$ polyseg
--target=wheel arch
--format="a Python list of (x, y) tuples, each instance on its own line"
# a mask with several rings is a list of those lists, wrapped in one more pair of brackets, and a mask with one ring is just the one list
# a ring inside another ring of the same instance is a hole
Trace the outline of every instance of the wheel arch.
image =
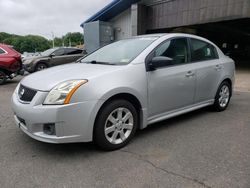
[(126, 92), (122, 93), (119, 93), (114, 95), (110, 97), (106, 100), (105, 101), (101, 107), (98, 112), (109, 102), (113, 100), (122, 99), (129, 101), (138, 111), (142, 109), (142, 107), (141, 103), (138, 98), (134, 95), (129, 93), (125, 93)]
[[(129, 101), (135, 107), (138, 114), (139, 126), (138, 128), (140, 129), (143, 128), (144, 119), (142, 118), (146, 115), (143, 112), (142, 107), (143, 109), (141, 101), (133, 94), (127, 92), (123, 92), (121, 93), (117, 93), (111, 96), (105, 100), (104, 101), (100, 106), (100, 107), (97, 112), (94, 121), (93, 131), (92, 135), (94, 133), (94, 129), (96, 122), (98, 116), (103, 108), (110, 102), (114, 100), (123, 99)], [(92, 136), (93, 138), (93, 135)]]
[(5, 72), (9, 71), (9, 68), (5, 67), (0, 65), (0, 70)]
[(49, 67), (50, 67), (49, 63), (47, 61), (43, 60), (40, 60), (34, 63), (34, 67), (36, 68), (38, 64), (44, 64), (48, 66)]
[(233, 84), (232, 80), (228, 77), (227, 77), (225, 78), (224, 78), (220, 84), (220, 85), (224, 82), (228, 82), (230, 85), (230, 94), (232, 97), (233, 89)]

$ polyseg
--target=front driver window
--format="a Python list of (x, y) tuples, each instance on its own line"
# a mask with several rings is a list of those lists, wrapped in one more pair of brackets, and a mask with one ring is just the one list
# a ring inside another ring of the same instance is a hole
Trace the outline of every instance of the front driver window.
[(57, 50), (53, 53), (55, 56), (60, 56), (64, 55), (64, 49), (59, 49)]
[(175, 39), (169, 40), (162, 44), (155, 50), (154, 57), (163, 56), (168, 57), (173, 59), (173, 64), (183, 64), (188, 62), (188, 47), (187, 40), (184, 38), (179, 38)]

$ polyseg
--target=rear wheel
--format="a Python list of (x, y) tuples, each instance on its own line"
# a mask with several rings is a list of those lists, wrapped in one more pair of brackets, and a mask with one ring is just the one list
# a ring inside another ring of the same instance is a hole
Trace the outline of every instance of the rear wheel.
[(43, 63), (38, 63), (36, 66), (35, 71), (40, 71), (48, 68), (47, 64)]
[(138, 126), (138, 115), (136, 110), (134, 106), (129, 102), (125, 100), (115, 100), (104, 106), (100, 112), (98, 116), (95, 124), (94, 133), (94, 141), (96, 145), (105, 150), (115, 150), (125, 146), (131, 140), (135, 133)]
[(7, 76), (4, 72), (0, 70), (0, 85), (4, 84), (6, 82)]
[(213, 106), (216, 111), (223, 111), (227, 108), (230, 101), (231, 95), (231, 85), (226, 81), (224, 81), (219, 87), (219, 88), (216, 95), (214, 104)]

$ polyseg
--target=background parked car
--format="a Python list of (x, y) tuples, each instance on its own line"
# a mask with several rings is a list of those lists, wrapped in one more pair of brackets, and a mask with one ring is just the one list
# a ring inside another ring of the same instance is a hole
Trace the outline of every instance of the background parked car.
[(40, 56), (41, 54), (41, 52), (37, 52), (33, 53), (24, 52), (21, 56), (22, 56), (22, 60), (24, 58), (36, 56)]
[(60, 48), (55, 48), (49, 49), (43, 52), (42, 52), (40, 56), (35, 56), (24, 58), (23, 61), (24, 66), (25, 70), (31, 73), (45, 69), (49, 67), (60, 65), (64, 64), (71, 63), (82, 57), (86, 54), (84, 50), (76, 48), (73, 48), (64, 47)]
[(22, 73), (22, 67), (21, 54), (9, 46), (8, 45), (0, 44), (0, 85), (4, 84), (5, 83), (7, 79), (12, 79), (17, 75)]

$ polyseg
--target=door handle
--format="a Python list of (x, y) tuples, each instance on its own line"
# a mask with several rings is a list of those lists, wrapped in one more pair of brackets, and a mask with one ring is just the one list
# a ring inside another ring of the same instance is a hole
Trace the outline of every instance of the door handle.
[(222, 66), (220, 65), (216, 65), (215, 67), (215, 71), (216, 70), (218, 71), (222, 69)]
[(196, 74), (192, 71), (188, 71), (186, 75), (186, 77), (192, 77)]

